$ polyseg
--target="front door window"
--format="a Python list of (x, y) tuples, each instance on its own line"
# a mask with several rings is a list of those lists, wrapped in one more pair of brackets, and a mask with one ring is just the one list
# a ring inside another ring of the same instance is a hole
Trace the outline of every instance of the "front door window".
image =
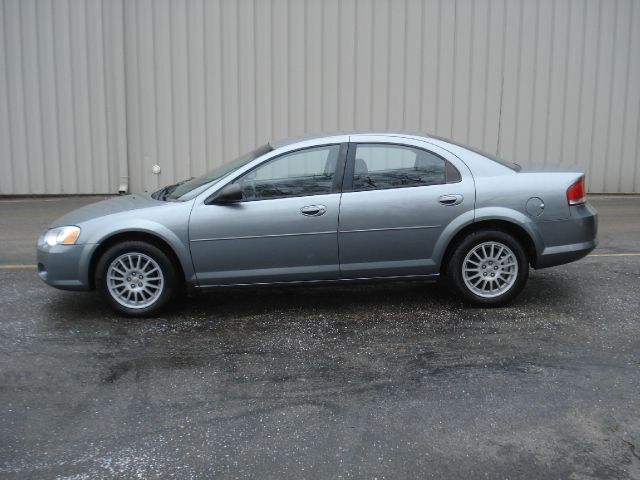
[(329, 145), (320, 147), (301, 150), (280, 156), (256, 168), (237, 180), (241, 187), (243, 195), (243, 199), (248, 201), (257, 200), (327, 194), (332, 192), (335, 172), (340, 149), (340, 145)]

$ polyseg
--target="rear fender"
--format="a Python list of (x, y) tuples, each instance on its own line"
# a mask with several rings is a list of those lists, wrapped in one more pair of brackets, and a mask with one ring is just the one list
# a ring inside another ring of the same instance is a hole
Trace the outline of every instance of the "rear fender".
[[(544, 247), (542, 239), (535, 228), (533, 223), (527, 216), (516, 210), (500, 207), (486, 207), (475, 210), (475, 216), (472, 210), (458, 217), (447, 226), (443, 231), (435, 246), (433, 258), (436, 264), (440, 265), (443, 259), (447, 249), (455, 237), (465, 228), (472, 225), (487, 221), (499, 221), (509, 223), (521, 228), (531, 239), (534, 245), (536, 257), (540, 254)], [(530, 259), (535, 262), (536, 259)]]
[(442, 232), (436, 243), (433, 250), (432, 259), (436, 265), (440, 265), (447, 249), (450, 243), (460, 231), (474, 222), (474, 210), (470, 210), (458, 216), (448, 224)]

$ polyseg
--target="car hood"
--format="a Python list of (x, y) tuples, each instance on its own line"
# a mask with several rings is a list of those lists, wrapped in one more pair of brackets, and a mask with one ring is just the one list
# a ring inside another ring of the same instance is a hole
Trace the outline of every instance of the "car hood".
[(57, 219), (48, 226), (51, 228), (67, 225), (77, 225), (83, 222), (112, 214), (151, 207), (166, 205), (166, 202), (153, 199), (147, 192), (140, 194), (130, 194), (101, 201), (81, 207), (68, 213)]

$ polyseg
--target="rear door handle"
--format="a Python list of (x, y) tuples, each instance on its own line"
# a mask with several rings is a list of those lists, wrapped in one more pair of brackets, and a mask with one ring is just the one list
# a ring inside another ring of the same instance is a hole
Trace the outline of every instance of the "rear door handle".
[(302, 215), (309, 216), (320, 216), (326, 213), (327, 208), (323, 205), (308, 205), (310, 206), (305, 206), (300, 209), (300, 211)]
[(459, 194), (451, 194), (449, 195), (443, 195), (439, 197), (438, 201), (442, 204), (447, 206), (451, 206), (460, 204), (463, 200), (463, 196)]

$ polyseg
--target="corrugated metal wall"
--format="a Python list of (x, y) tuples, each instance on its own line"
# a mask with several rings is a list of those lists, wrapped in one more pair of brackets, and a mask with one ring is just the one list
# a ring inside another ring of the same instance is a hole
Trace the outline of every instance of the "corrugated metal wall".
[(47, 193), (114, 192), (118, 190), (119, 160), (126, 169), (126, 121), (124, 115), (125, 94), (124, 85), (122, 3), (94, 0), (1, 0), (0, 5), (0, 166), (0, 194), (29, 193)]
[[(586, 168), (591, 192), (640, 192), (639, 146), (640, 106), (640, 0), (29, 0), (0, 0), (0, 167), (0, 193), (114, 192), (128, 171), (130, 190), (148, 189), (202, 172), (270, 139), (311, 132), (341, 130), (400, 130), (433, 132), (521, 162), (578, 164)], [(155, 163), (163, 167), (160, 176), (150, 173)]]

